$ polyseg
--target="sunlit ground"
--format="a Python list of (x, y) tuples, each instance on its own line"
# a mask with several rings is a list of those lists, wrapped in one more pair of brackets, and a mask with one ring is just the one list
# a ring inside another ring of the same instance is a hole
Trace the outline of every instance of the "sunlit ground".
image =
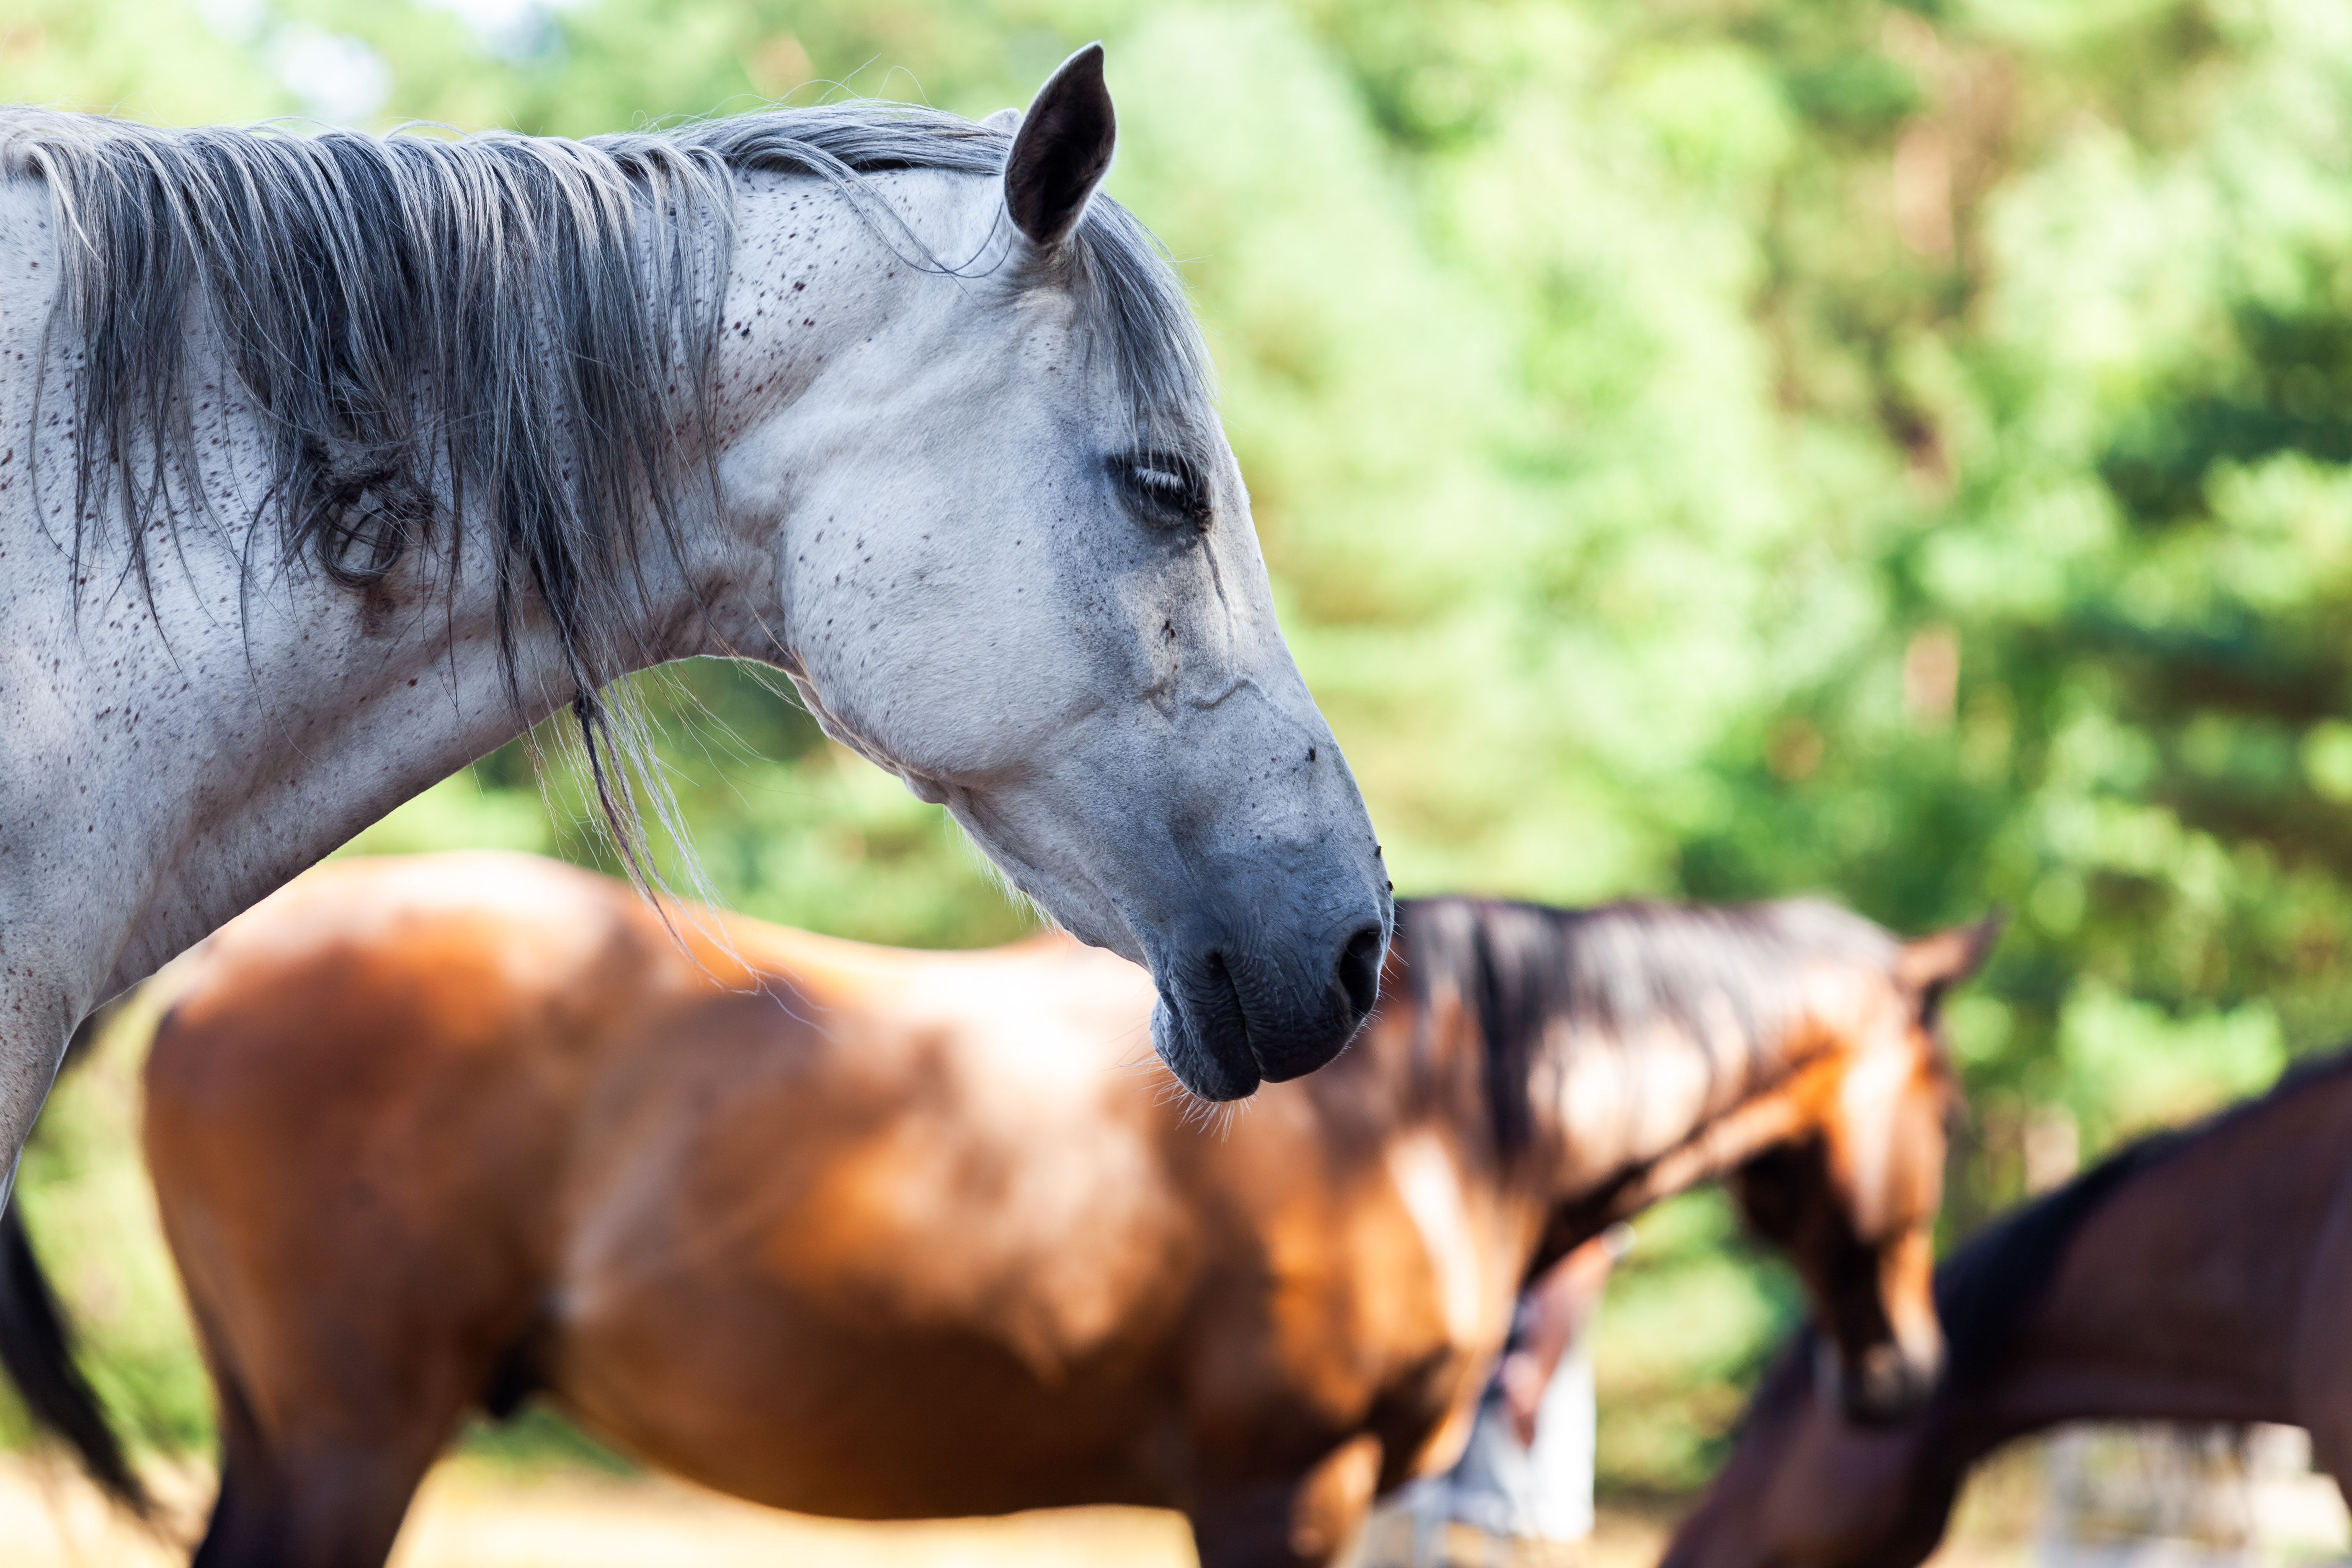
[[(570, 1472), (522, 1478), (509, 1467), (460, 1460), (441, 1466), (428, 1481), (394, 1556), (394, 1568), (1185, 1568), (1193, 1562), (1184, 1525), (1176, 1516), (1139, 1510), (1065, 1510), (992, 1521), (861, 1526), (782, 1513), (669, 1482)], [(79, 1478), (58, 1466), (22, 1461), (0, 1465), (0, 1561), (15, 1568), (162, 1568), (186, 1563), (186, 1548), (121, 1521)]]
[[(446, 1462), (429, 1479), (393, 1560), (393, 1568), (1193, 1568), (1189, 1535), (1176, 1515), (1130, 1509), (1067, 1510), (992, 1520), (867, 1526), (781, 1513), (668, 1481), (562, 1467), (522, 1469), (509, 1462), (467, 1458)], [(160, 1533), (122, 1521), (68, 1466), (43, 1458), (0, 1459), (0, 1563), (14, 1568), (164, 1568), (182, 1564), (211, 1480), (195, 1468), (163, 1481), (183, 1521)], [(2036, 1561), (2042, 1485), (2039, 1456), (2030, 1447), (2008, 1454), (1977, 1473), (1957, 1517), (1952, 1537), (1928, 1568), (2027, 1568)], [(2343, 1558), (2344, 1512), (2325, 1479), (2305, 1475), (2261, 1506), (2276, 1519), (2265, 1560), (2291, 1563)], [(1653, 1568), (1665, 1542), (1671, 1514), (1605, 1508), (1582, 1568)], [(1387, 1557), (1371, 1568), (1402, 1568)]]
[[(671, 1482), (569, 1470), (525, 1476), (510, 1466), (459, 1458), (441, 1467), (427, 1482), (394, 1558), (394, 1568), (1193, 1568), (1188, 1533), (1178, 1516), (1142, 1510), (1093, 1509), (1043, 1512), (1000, 1520), (866, 1526), (780, 1513)], [(163, 1568), (186, 1563), (186, 1546), (123, 1521), (69, 1468), (44, 1459), (0, 1460), (0, 1561), (15, 1568)], [(1643, 1514), (1604, 1509), (1586, 1568), (1652, 1568), (1665, 1541), (1664, 1525)], [(2029, 1556), (2021, 1541), (1970, 1537), (1942, 1568), (2021, 1568)], [(190, 1474), (173, 1492), (191, 1506), (208, 1492), (208, 1478)]]

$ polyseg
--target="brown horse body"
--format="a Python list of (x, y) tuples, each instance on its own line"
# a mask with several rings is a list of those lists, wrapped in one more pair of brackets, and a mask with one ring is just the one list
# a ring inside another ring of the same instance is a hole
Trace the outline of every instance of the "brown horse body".
[(1733, 1456), (1669, 1548), (1664, 1568), (1910, 1568), (1935, 1551), (1969, 1468), (2007, 1441), (2070, 1420), (2269, 1421), (2308, 1427), (2316, 1463), (2342, 1482), (2352, 1476), (2352, 1338), (2343, 1330), (2352, 1289), (2352, 1055), (2301, 1069), (2271, 1092), (2189, 1133), (2161, 1136), (2132, 1147), (1972, 1240), (1938, 1270), (1937, 1293), (1949, 1342), (1948, 1375), (1917, 1417), (1870, 1431), (1841, 1421), (1807, 1397), (1802, 1345), (1783, 1360), (1759, 1394)]
[(331, 865), (215, 937), (193, 962), (149, 1061), (146, 1150), (221, 1402), (223, 1490), (198, 1563), (212, 1568), (355, 1568), (382, 1562), (418, 1479), (468, 1413), (542, 1393), (625, 1449), (720, 1490), (803, 1511), (866, 1518), (960, 1515), (1108, 1500), (1184, 1510), (1208, 1564), (1321, 1563), (1381, 1489), (1451, 1457), (1530, 1268), (1660, 1194), (1730, 1170), (1759, 1226), (1788, 1245), (1838, 1336), (1849, 1403), (1893, 1408), (1923, 1387), (1936, 1353), (1926, 1238), (1938, 1194), (1946, 1079), (1932, 1025), (1935, 996), (1977, 962), (1980, 932), (1904, 943), (1826, 905), (1563, 911), (1446, 900), (1413, 904), (1401, 920), (1381, 1017), (1334, 1067), (1267, 1089), (1223, 1128), (1201, 1129), (1145, 1069), (1151, 984), (1138, 969), (1052, 937), (979, 954), (898, 952), (713, 917), (680, 947), (628, 889), (564, 868), (499, 856)]

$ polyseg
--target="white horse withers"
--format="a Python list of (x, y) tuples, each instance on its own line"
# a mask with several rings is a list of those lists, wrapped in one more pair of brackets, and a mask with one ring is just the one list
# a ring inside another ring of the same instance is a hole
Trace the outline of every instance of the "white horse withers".
[(573, 707), (625, 843), (645, 744), (603, 689), (632, 669), (698, 654), (751, 657), (786, 670), (827, 731), (950, 811), (1015, 885), (1080, 937), (1148, 965), (1160, 990), (1153, 1043), (1192, 1092), (1225, 1100), (1327, 1061), (1370, 1012), (1391, 916), (1387, 884), (1358, 789), (1280, 638), (1239, 472), (1214, 416), (1200, 339), (1175, 276), (1136, 221), (1097, 191), (1115, 140), (1099, 47), (1064, 64), (1027, 112), (977, 122), (907, 106), (835, 105), (587, 141), (155, 130), (93, 117), (9, 110), (0, 130), (0, 1156), (19, 1149), (76, 1021), (410, 796), (563, 706)]

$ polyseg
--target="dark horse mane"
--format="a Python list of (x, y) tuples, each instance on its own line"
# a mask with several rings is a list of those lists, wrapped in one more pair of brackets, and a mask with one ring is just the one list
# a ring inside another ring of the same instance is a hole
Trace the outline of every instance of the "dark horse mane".
[[(2315, 1088), (2333, 1085), (2352, 1075), (2352, 1048), (2339, 1048), (2292, 1065), (2269, 1090), (2183, 1128), (2157, 1132), (2128, 1143), (2063, 1185), (1995, 1220), (1957, 1248), (1936, 1270), (1935, 1300), (1947, 1347), (1945, 1384), (1954, 1387), (1982, 1386), (2051, 1287), (2076, 1235), (2118, 1191), (2219, 1130), (2263, 1114)], [(1755, 1396), (1749, 1418), (1785, 1405), (1808, 1388), (1814, 1328), (1810, 1324), (1794, 1338)]]
[(1524, 1149), (1532, 1132), (1531, 1080), (1538, 1054), (1561, 1025), (1572, 1048), (1605, 1048), (1654, 1020), (1670, 1021), (1697, 1039), (1710, 1039), (1721, 1026), (1720, 1007), (1727, 1002), (1751, 1052), (1767, 1050), (1800, 1001), (1801, 962), (1827, 955), (1891, 971), (1903, 949), (1900, 941), (1874, 922), (1824, 900), (1801, 899), (1726, 908), (1631, 901), (1584, 909), (1563, 909), (1525, 902), (1445, 898), (1399, 900), (1396, 929), (1416, 997), (1425, 1016), (1438, 988), (1450, 988), (1475, 1009), (1485, 1046), (1488, 1099), (1498, 1144), (1507, 1152)]
[[(68, 413), (79, 441), (70, 541), (79, 578), (87, 528), (120, 505), (130, 576), (147, 588), (149, 529), (215, 514), (197, 471), (189, 322), (213, 327), (267, 445), (265, 513), (282, 566), (308, 561), (346, 588), (369, 589), (421, 544), (440, 545), (439, 567), (454, 580), (458, 531), (479, 524), (488, 548), (509, 691), (521, 710), (514, 637), (526, 598), (536, 600), (557, 637), (592, 763), (614, 748), (643, 774), (642, 738), (614, 722), (600, 691), (648, 645), (640, 516), (652, 520), (656, 546), (680, 559), (679, 515), (691, 489), (709, 494), (708, 384), (730, 262), (737, 175), (761, 171), (822, 178), (913, 265), (945, 270), (866, 177), (894, 169), (1000, 174), (1012, 142), (1004, 130), (916, 106), (854, 102), (786, 110), (581, 141), (488, 132), (456, 139), (225, 128), (167, 131), (95, 116), (0, 109), (0, 172), (47, 184), (64, 274), (47, 331), (75, 351)], [(1058, 263), (1094, 342), (1124, 381), (1137, 421), (1162, 446), (1203, 438), (1209, 361), (1177, 277), (1139, 223), (1098, 195)], [(627, 847), (635, 836), (606, 797), (607, 815)]]

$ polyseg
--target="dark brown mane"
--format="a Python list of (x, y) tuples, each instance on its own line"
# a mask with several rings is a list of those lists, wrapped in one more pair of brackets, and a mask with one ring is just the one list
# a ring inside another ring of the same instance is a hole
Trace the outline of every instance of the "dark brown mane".
[(1426, 1013), (1436, 990), (1452, 987), (1477, 1014), (1486, 1047), (1488, 1096), (1499, 1145), (1507, 1152), (1525, 1148), (1531, 1131), (1530, 1079), (1537, 1053), (1559, 1023), (1571, 1041), (1603, 1046), (1661, 1018), (1703, 1039), (1720, 1027), (1719, 1007), (1727, 1002), (1752, 1052), (1768, 1050), (1801, 1000), (1797, 975), (1803, 960), (1829, 956), (1891, 972), (1903, 947), (1897, 938), (1870, 921), (1820, 900), (1796, 900), (1730, 908), (1632, 901), (1578, 910), (1513, 901), (1443, 898), (1398, 901), (1397, 940), (1417, 1002)]

